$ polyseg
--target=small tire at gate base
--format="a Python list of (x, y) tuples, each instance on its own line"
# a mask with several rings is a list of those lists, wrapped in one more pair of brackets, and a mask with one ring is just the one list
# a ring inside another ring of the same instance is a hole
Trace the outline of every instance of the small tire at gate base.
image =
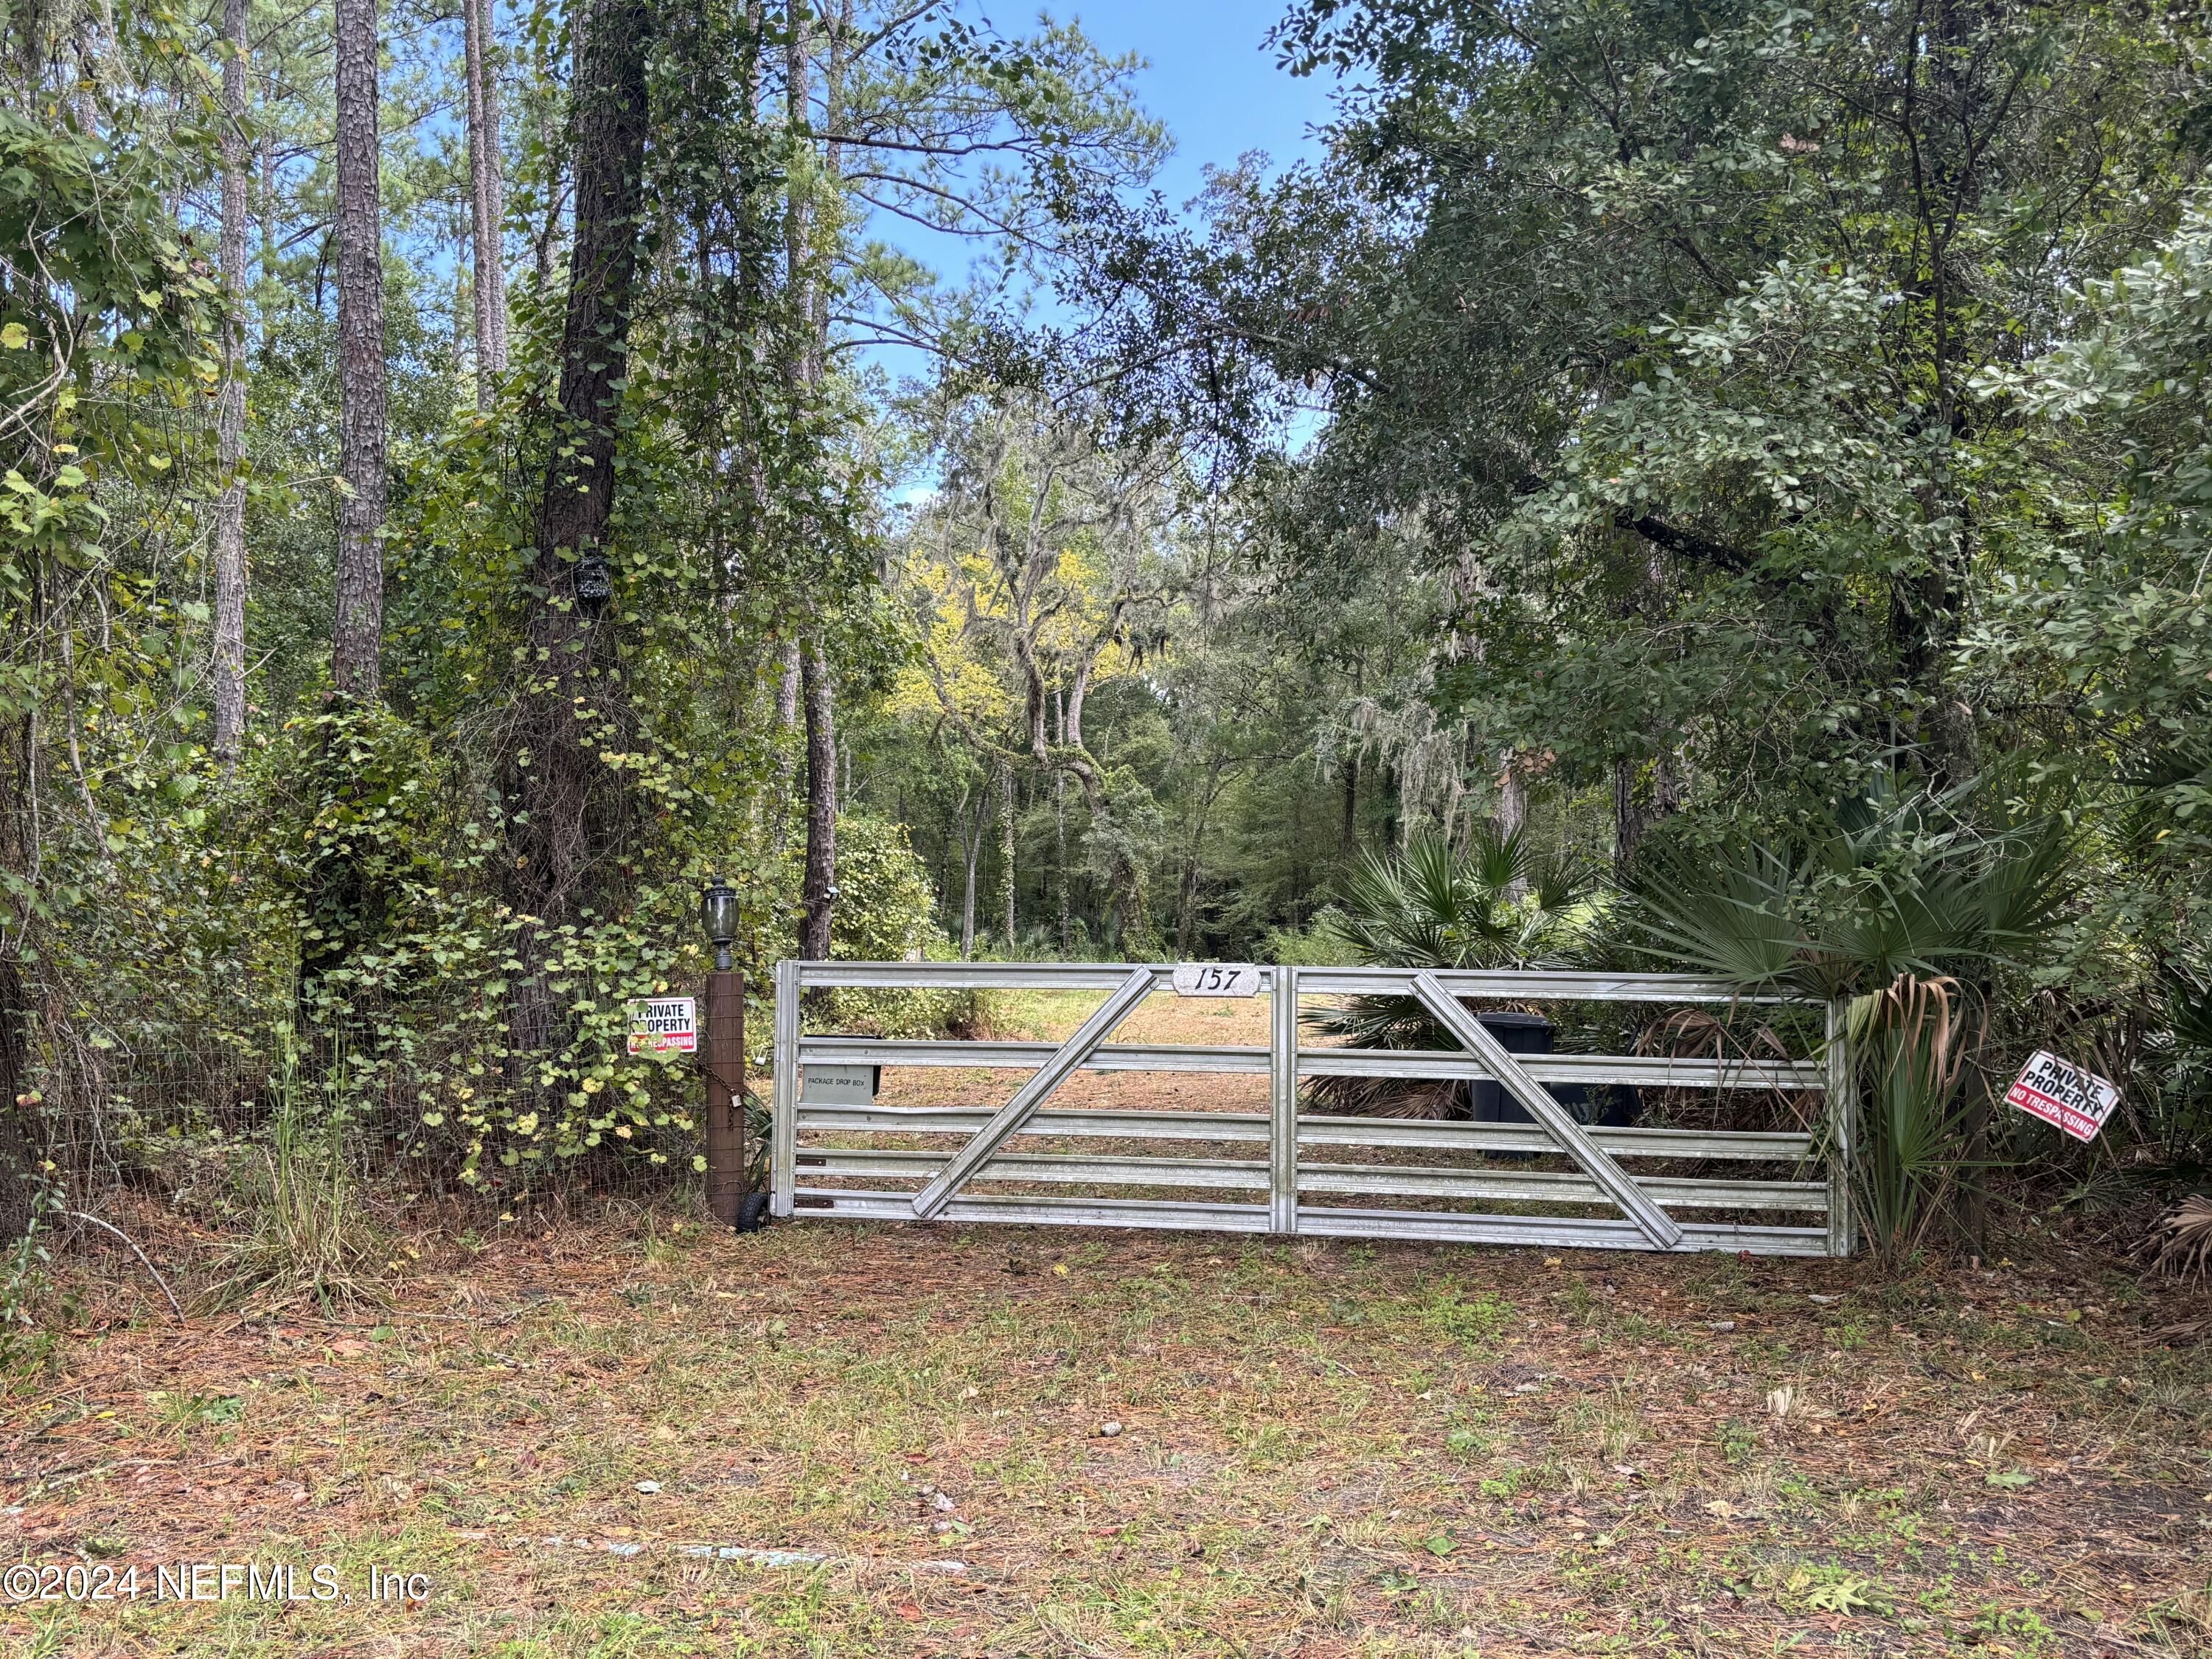
[(749, 1233), (761, 1230), (766, 1222), (769, 1195), (762, 1192), (752, 1192), (742, 1196), (733, 1225), (735, 1231), (740, 1233)]

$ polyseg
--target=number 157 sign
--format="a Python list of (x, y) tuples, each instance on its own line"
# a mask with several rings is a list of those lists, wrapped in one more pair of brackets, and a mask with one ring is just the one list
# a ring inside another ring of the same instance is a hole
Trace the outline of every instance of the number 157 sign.
[(1251, 964), (1195, 963), (1187, 963), (1176, 965), (1172, 976), (1173, 988), (1178, 996), (1251, 997), (1258, 995), (1261, 976), (1260, 968)]

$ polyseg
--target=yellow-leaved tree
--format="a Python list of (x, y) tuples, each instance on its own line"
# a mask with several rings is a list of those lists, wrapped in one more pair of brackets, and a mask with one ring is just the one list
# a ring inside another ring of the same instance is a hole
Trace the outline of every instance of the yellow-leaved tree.
[(1091, 429), (1016, 394), (957, 399), (941, 410), (936, 435), (939, 486), (912, 516), (894, 580), (924, 644), (894, 691), (893, 711), (904, 719), (942, 721), (958, 736), (975, 769), (957, 807), (968, 872), (963, 923), (963, 953), (974, 948), (976, 863), (995, 788), (1008, 849), (1002, 876), (1008, 944), (1013, 944), (1011, 842), (1013, 769), (1029, 767), (1060, 792), (1073, 779), (1088, 815), (1089, 856), (1118, 896), (1123, 949), (1136, 955), (1157, 950), (1132, 818), (1151, 816), (1141, 783), (1109, 769), (1085, 745), (1085, 702), (1102, 683), (1140, 673), (1167, 638), (1182, 501), (1175, 456), (1164, 451), (1109, 449)]

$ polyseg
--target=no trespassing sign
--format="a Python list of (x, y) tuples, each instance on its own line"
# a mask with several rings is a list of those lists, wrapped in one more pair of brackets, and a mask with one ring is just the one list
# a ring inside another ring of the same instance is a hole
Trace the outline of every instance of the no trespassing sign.
[(2046, 1051), (2037, 1051), (2007, 1092), (2006, 1103), (2061, 1129), (2065, 1133), (2085, 1143), (2094, 1139), (2118, 1103), (2119, 1091), (2112, 1081), (2069, 1064)]

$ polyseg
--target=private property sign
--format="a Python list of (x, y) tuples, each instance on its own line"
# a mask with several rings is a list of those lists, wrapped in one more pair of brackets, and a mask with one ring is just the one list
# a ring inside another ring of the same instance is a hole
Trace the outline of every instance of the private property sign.
[(2094, 1140), (2118, 1102), (2119, 1090), (2109, 1080), (2070, 1065), (2046, 1051), (2037, 1051), (2007, 1092), (2006, 1103), (2060, 1128), (2065, 1133), (2084, 1143)]
[(691, 1054), (697, 1050), (697, 1025), (695, 1000), (688, 996), (635, 1000), (629, 1004), (629, 1027), (628, 1048), (630, 1054)]

